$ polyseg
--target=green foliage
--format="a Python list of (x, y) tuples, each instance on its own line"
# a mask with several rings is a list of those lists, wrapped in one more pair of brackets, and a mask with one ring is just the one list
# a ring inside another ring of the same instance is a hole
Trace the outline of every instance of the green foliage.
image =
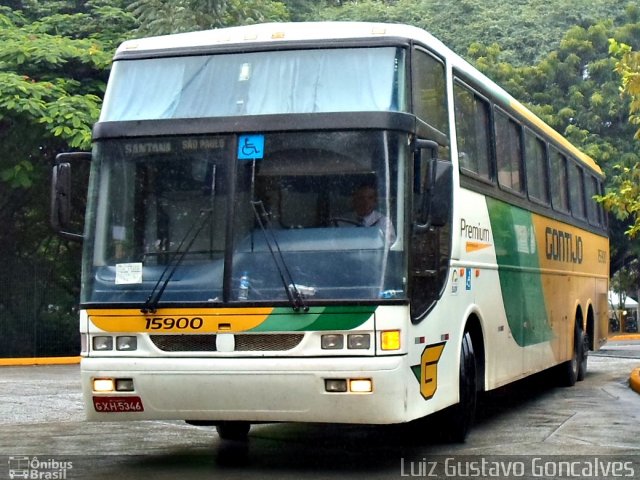
[(608, 18), (618, 23), (635, 22), (633, 15), (637, 15), (638, 8), (631, 1), (627, 10), (622, 8), (619, 0), (520, 0), (341, 0), (320, 0), (312, 8), (299, 1), (286, 2), (296, 5), (303, 4), (300, 18), (296, 11), (291, 14), (297, 18), (307, 20), (365, 20), (411, 24), (429, 31), (458, 53), (465, 55), (469, 46), (474, 43), (482, 44), (495, 43), (500, 45), (502, 60), (514, 65), (531, 65), (552, 51), (557, 49), (564, 34), (573, 26), (588, 27)]
[[(630, 46), (623, 43), (619, 43), (612, 39), (610, 49), (611, 52), (618, 60), (615, 67), (616, 72), (620, 75), (622, 82), (622, 95), (630, 98), (630, 115), (629, 120), (632, 125), (640, 125), (640, 51), (634, 52)], [(640, 127), (635, 134), (635, 138), (640, 140)]]
[(22, 160), (17, 164), (7, 168), (0, 172), (0, 179), (4, 182), (8, 183), (12, 188), (30, 188), (33, 182), (31, 177), (34, 167), (32, 163), (27, 160)]
[(129, 9), (140, 22), (139, 35), (158, 35), (198, 30), (203, 30), (234, 25), (240, 25), (272, 21), (284, 21), (289, 19), (288, 12), (285, 5), (279, 1), (261, 0), (137, 0), (130, 5)]
[[(5, 268), (0, 271), (0, 355), (77, 354), (77, 326), (76, 307), (79, 284), (79, 245), (69, 245), (54, 235), (48, 225), (50, 166), (56, 153), (71, 149), (90, 149), (91, 128), (97, 119), (113, 50), (120, 41), (129, 36), (136, 25), (133, 16), (124, 10), (124, 1), (113, 0), (69, 1), (24, 0), (13, 2), (14, 8), (0, 7), (0, 225), (0, 260)], [(58, 340), (44, 345), (42, 335), (32, 336), (35, 331), (42, 333), (56, 331)]]
[[(606, 194), (600, 198), (607, 209), (615, 214), (618, 219), (623, 220), (630, 219), (629, 226), (625, 233), (633, 239), (640, 234), (640, 161), (635, 161), (629, 167), (622, 164), (615, 165), (616, 174), (609, 180), (609, 187)], [(634, 52), (630, 46), (612, 39), (610, 43), (610, 52), (616, 58), (615, 71), (621, 76), (621, 96), (630, 98), (629, 111), (629, 123), (635, 126), (640, 125), (640, 52)], [(635, 133), (636, 140), (640, 140), (640, 127)]]
[(611, 178), (609, 191), (600, 199), (607, 209), (614, 212), (619, 219), (624, 220), (630, 218), (634, 219), (625, 233), (632, 238), (636, 236), (640, 233), (640, 164), (635, 164), (632, 168), (617, 165), (613, 168), (618, 172)]
[[(49, 33), (55, 20), (49, 17), (43, 21), (20, 25), (27, 20), (17, 14), (18, 24), (14, 23), (8, 16), (0, 14), (0, 22), (6, 26), (0, 32), (0, 118), (19, 118), (45, 126), (44, 138), (48, 135), (59, 137), (75, 148), (89, 148), (91, 127), (99, 115), (100, 96), (104, 90), (105, 78), (104, 73), (110, 64), (111, 52), (106, 52), (103, 45), (96, 39), (63, 37)], [(54, 18), (62, 25), (59, 29), (66, 30), (67, 22), (76, 20), (75, 15), (58, 15)]]

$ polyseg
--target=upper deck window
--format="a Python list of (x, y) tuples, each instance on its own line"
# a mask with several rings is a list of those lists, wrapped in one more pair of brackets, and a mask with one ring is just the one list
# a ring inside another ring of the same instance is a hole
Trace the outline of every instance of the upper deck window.
[(113, 67), (100, 121), (117, 121), (180, 118), (195, 118), (271, 114), (368, 111), (406, 111), (404, 50), (393, 47), (273, 51), (158, 58), (116, 61)]

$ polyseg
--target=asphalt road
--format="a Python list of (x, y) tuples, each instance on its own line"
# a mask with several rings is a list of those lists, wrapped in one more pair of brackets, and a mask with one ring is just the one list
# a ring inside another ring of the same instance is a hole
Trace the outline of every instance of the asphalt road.
[(589, 371), (585, 380), (570, 388), (556, 387), (550, 375), (542, 374), (483, 396), (477, 423), (464, 444), (447, 444), (439, 433), (441, 427), (435, 421), (421, 427), (419, 441), (409, 435), (407, 428), (327, 425), (276, 424), (253, 426), (248, 443), (222, 442), (212, 428), (196, 427), (176, 422), (94, 423), (85, 421), (81, 402), (78, 366), (1, 367), (0, 375), (0, 479), (27, 473), (33, 478), (132, 479), (269, 478), (363, 478), (372, 479), (413, 477), (432, 478), (640, 478), (640, 395), (628, 387), (629, 372), (640, 365), (640, 341), (610, 343), (601, 353), (589, 357)]

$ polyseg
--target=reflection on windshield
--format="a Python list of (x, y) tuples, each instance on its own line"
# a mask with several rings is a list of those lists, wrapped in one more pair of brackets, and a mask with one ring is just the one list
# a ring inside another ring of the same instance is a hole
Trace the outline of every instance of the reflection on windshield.
[(177, 118), (205, 118), (227, 116), (352, 111), (406, 111), (404, 85), (404, 50), (391, 47), (377, 48), (353, 48), (298, 50), (191, 56), (116, 61), (113, 67), (100, 121), (112, 121)]
[[(95, 225), (88, 233), (86, 262), (83, 272), (83, 301), (143, 303), (151, 299), (160, 304), (167, 302), (288, 302), (300, 306), (326, 299), (359, 300), (404, 297), (405, 257), (403, 242), (404, 191), (403, 187), (406, 135), (386, 132), (364, 131), (227, 136), (165, 139), (109, 140), (96, 146), (89, 223)], [(258, 201), (269, 233), (262, 231), (254, 209)]]

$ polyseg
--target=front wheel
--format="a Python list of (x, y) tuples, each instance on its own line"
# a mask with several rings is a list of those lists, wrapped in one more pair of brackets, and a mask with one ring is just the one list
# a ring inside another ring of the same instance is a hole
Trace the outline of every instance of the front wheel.
[(217, 432), (221, 439), (225, 440), (242, 441), (246, 441), (247, 439), (251, 424), (247, 422), (238, 422), (231, 421), (227, 422), (222, 422), (216, 425)]
[(477, 399), (477, 367), (475, 354), (471, 337), (469, 332), (466, 332), (463, 338), (460, 359), (459, 382), (459, 403), (452, 408), (448, 416), (449, 436), (450, 440), (457, 442), (464, 442), (475, 418)]

